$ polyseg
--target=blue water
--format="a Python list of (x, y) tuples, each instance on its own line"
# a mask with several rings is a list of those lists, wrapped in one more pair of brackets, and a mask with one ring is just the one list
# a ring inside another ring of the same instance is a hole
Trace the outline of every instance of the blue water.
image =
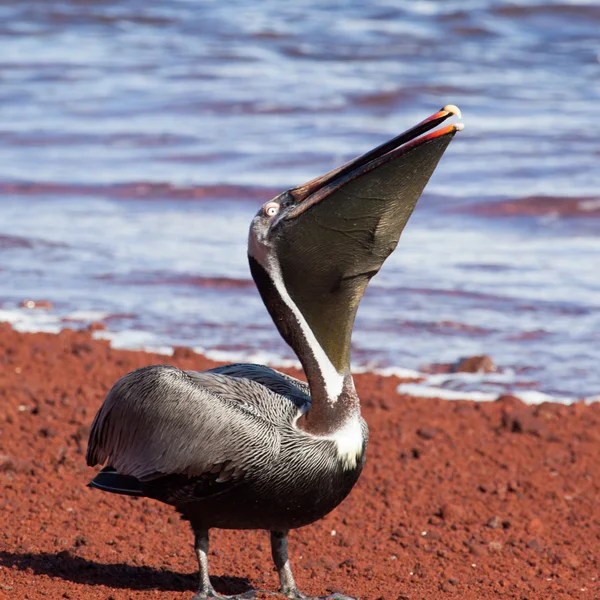
[[(475, 354), (489, 354), (504, 374), (504, 389), (530, 389), (573, 398), (600, 395), (600, 147), (597, 124), (600, 88), (600, 2), (405, 1), (360, 3), (272, 2), (26, 1), (0, 4), (0, 316), (22, 329), (49, 329), (103, 320), (116, 345), (131, 347), (186, 345), (231, 355), (257, 353), (274, 359), (294, 356), (278, 337), (249, 278), (245, 246), (249, 220), (260, 205), (279, 191), (314, 177), (400, 132), (449, 102), (461, 106), (466, 127), (454, 140), (429, 185), (395, 253), (371, 284), (357, 318), (353, 355), (356, 366), (421, 368)], [(18, 308), (27, 299), (51, 301), (53, 308), (47, 311)]]

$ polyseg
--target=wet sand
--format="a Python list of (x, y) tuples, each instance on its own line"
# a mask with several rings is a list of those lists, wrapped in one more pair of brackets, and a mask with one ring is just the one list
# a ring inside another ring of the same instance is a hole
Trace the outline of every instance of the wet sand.
[[(337, 510), (318, 523), (292, 533), (290, 543), (297, 582), (305, 593), (340, 591), (368, 600), (439, 598), (595, 598), (600, 594), (600, 514), (597, 460), (600, 450), (600, 404), (527, 406), (508, 396), (490, 404), (415, 398), (397, 394), (398, 378), (366, 374), (355, 376), (371, 435), (366, 470), (352, 494)], [(149, 500), (111, 496), (84, 487), (95, 471), (85, 466), (85, 450), (90, 424), (108, 389), (119, 376), (134, 368), (163, 361), (188, 369), (207, 369), (216, 363), (182, 348), (172, 357), (111, 349), (106, 342), (93, 340), (88, 332), (63, 331), (59, 334), (21, 334), (0, 323), (0, 466), (2, 526), (0, 530), (0, 599), (190, 599), (197, 585), (191, 533), (171, 508)], [(211, 539), (211, 570), (215, 587), (222, 593), (236, 593), (253, 587), (274, 590), (277, 584), (265, 532), (214, 532)]]

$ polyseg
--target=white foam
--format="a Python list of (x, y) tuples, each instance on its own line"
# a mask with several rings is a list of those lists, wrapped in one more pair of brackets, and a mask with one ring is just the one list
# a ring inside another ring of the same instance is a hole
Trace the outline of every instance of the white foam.
[(494, 393), (478, 391), (464, 391), (454, 390), (432, 386), (425, 383), (403, 383), (398, 386), (397, 392), (419, 397), (436, 398), (441, 398), (447, 400), (470, 400), (484, 402), (494, 401), (499, 397), (499, 393)]
[(262, 364), (267, 364), (273, 367), (302, 369), (301, 364), (297, 359), (284, 358), (275, 353), (266, 351), (254, 351), (242, 352), (238, 351), (209, 349), (199, 346), (195, 346), (193, 351), (215, 361), (222, 362), (248, 362)]
[(0, 322), (9, 322), (16, 331), (25, 332), (40, 332), (57, 333), (64, 327), (60, 320), (56, 315), (45, 310), (19, 309), (0, 309)]
[(172, 356), (174, 351), (172, 346), (165, 345), (160, 343), (160, 339), (154, 333), (137, 330), (127, 330), (116, 332), (112, 332), (104, 330), (93, 331), (92, 337), (95, 339), (105, 339), (110, 341), (112, 347), (116, 349), (131, 349)]
[(578, 208), (583, 211), (594, 211), (600, 209), (600, 199), (594, 199), (590, 200), (586, 200), (578, 202)]
[[(589, 403), (600, 402), (600, 394), (582, 398), (563, 396), (555, 396), (533, 389), (510, 389), (511, 384), (517, 383), (516, 373), (510, 369), (492, 373), (466, 373), (428, 374), (400, 367), (374, 368), (367, 364), (353, 366), (353, 373), (373, 373), (384, 377), (395, 376), (404, 379), (412, 379), (421, 381), (400, 384), (397, 389), (399, 393), (420, 397), (437, 397), (448, 400), (493, 401), (503, 394), (510, 393), (528, 404), (539, 404), (545, 402), (557, 402), (567, 404), (583, 400)], [(11, 309), (0, 309), (0, 322), (8, 322), (16, 331), (57, 333), (65, 327), (64, 318), (82, 322), (102, 320), (107, 315), (99, 311), (74, 311), (63, 317), (47, 311), (15, 308)], [(93, 339), (108, 339), (113, 348), (138, 350), (171, 356), (174, 347), (163, 344), (159, 336), (151, 332), (138, 330), (111, 331), (100, 330), (92, 332)], [(291, 368), (302, 369), (299, 360), (283, 357), (278, 353), (261, 350), (249, 351), (218, 350), (197, 346), (192, 351), (219, 362), (250, 362), (269, 365), (275, 368)], [(460, 389), (463, 385), (470, 389)], [(488, 391), (485, 387), (494, 388)]]
[[(579, 400), (577, 398), (560, 396), (553, 396), (537, 390), (520, 390), (510, 393), (528, 404), (540, 404), (546, 402), (558, 402), (566, 404), (570, 404)], [(590, 401), (589, 397), (587, 400)]]
[[(555, 402), (565, 404), (570, 404), (582, 400), (578, 398), (566, 396), (553, 396), (537, 390), (507, 390), (490, 392), (479, 390), (465, 390), (440, 387), (434, 384), (430, 380), (419, 383), (406, 383), (400, 384), (397, 388), (397, 392), (417, 397), (438, 398), (449, 400), (468, 400), (482, 402), (494, 401), (503, 395), (508, 394), (515, 396), (527, 404), (540, 404), (544, 402)], [(600, 395), (590, 397), (583, 399), (588, 403), (600, 401)]]
[(422, 379), (426, 376), (418, 371), (411, 369), (400, 367), (371, 368), (369, 365), (352, 366), (352, 373), (372, 373), (386, 377), (393, 376), (403, 379)]
[(76, 310), (66, 314), (63, 318), (64, 320), (81, 321), (92, 322), (97, 321), (101, 321), (107, 317), (108, 313), (102, 311), (86, 310)]
[(514, 370), (508, 368), (507, 370), (488, 373), (484, 372), (478, 372), (472, 373), (468, 372), (446, 373), (425, 375), (428, 383), (433, 386), (442, 386), (445, 384), (481, 384), (485, 383), (510, 384), (516, 382), (516, 376)]

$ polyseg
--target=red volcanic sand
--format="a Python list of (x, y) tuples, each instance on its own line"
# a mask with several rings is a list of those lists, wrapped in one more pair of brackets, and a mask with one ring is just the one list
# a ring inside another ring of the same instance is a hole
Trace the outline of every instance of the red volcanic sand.
[[(510, 397), (488, 404), (413, 398), (396, 393), (397, 379), (366, 374), (355, 377), (371, 433), (366, 470), (351, 496), (326, 519), (290, 534), (291, 555), (299, 588), (311, 594), (341, 591), (366, 599), (507, 598), (599, 598), (600, 520), (598, 460), (600, 453), (600, 406), (546, 404), (531, 408)], [(35, 599), (190, 599), (197, 585), (191, 531), (172, 509), (155, 501), (114, 496), (84, 487), (95, 471), (85, 466), (86, 441), (92, 419), (112, 383), (126, 371), (166, 359), (154, 354), (113, 350), (105, 342), (92, 340), (88, 332), (65, 331), (58, 335), (17, 333), (0, 323), (0, 479), (2, 487), (0, 541), (0, 598)], [(254, 587), (273, 590), (278, 587), (265, 532), (212, 532), (211, 569), (215, 586), (223, 593), (236, 593)], [(183, 348), (168, 361), (186, 369), (206, 369), (214, 363)]]

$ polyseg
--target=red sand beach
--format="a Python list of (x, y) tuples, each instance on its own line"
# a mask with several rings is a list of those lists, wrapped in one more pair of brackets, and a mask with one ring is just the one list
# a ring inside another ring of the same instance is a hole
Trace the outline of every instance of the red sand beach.
[[(489, 404), (408, 397), (397, 393), (398, 378), (363, 374), (355, 377), (371, 433), (366, 470), (349, 498), (327, 518), (290, 535), (292, 562), (300, 589), (313, 594), (340, 591), (365, 599), (508, 598), (600, 598), (600, 519), (598, 461), (600, 450), (600, 404), (526, 406), (511, 396)], [(191, 532), (171, 508), (149, 500), (111, 496), (84, 487), (94, 472), (86, 466), (84, 456), (90, 423), (111, 384), (125, 372), (144, 365), (167, 361), (183, 368), (202, 370), (216, 363), (182, 348), (172, 357), (111, 349), (106, 342), (93, 340), (89, 332), (64, 331), (58, 335), (18, 333), (0, 323), (0, 468), (2, 525), (0, 529), (0, 599), (190, 599), (197, 586)], [(218, 592), (235, 593), (251, 588), (276, 589), (277, 583), (265, 532), (214, 532), (211, 539), (211, 570)]]

